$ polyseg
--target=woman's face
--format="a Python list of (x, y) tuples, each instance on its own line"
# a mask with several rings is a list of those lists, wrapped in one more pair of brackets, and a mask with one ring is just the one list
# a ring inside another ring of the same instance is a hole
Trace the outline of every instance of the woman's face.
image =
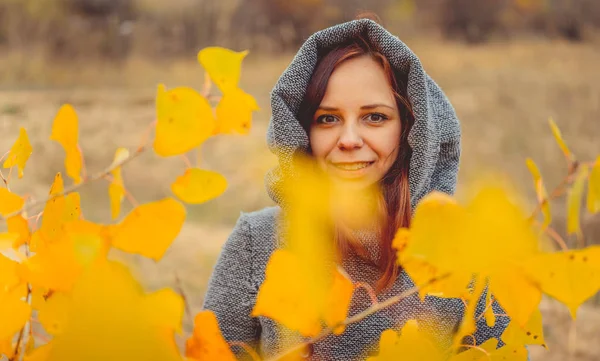
[(358, 189), (367, 188), (382, 179), (397, 158), (401, 132), (401, 123), (397, 106), (393, 92), (382, 66), (374, 59), (366, 55), (344, 61), (334, 70), (329, 80), (324, 97), (313, 118), (310, 129), (310, 141), (313, 155), (322, 169), (335, 180), (339, 180)]

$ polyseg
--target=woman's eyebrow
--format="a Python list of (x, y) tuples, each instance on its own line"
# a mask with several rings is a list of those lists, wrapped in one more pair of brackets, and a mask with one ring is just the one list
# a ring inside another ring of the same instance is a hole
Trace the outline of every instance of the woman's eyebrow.
[(361, 109), (372, 109), (380, 107), (385, 107), (393, 110), (394, 108), (391, 106), (386, 104), (380, 103), (376, 103), (374, 104), (370, 104), (362, 106)]
[[(372, 109), (380, 107), (385, 107), (393, 110), (394, 108), (391, 106), (386, 104), (380, 103), (376, 103), (374, 104), (370, 104), (362, 106), (361, 107), (360, 109), (365, 110)], [(339, 108), (334, 107), (332, 106), (322, 105), (317, 108), (317, 110), (332, 111), (339, 111)]]

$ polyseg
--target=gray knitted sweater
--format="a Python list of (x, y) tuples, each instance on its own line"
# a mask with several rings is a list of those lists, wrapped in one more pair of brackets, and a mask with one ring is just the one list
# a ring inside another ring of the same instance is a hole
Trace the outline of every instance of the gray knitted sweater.
[[(308, 137), (297, 119), (300, 104), (322, 49), (334, 46), (361, 33), (365, 34), (389, 60), (392, 66), (408, 75), (407, 93), (415, 114), (415, 122), (409, 135), (409, 143), (413, 150), (409, 179), (412, 206), (433, 189), (451, 194), (455, 191), (460, 152), (460, 127), (454, 109), (440, 88), (425, 72), (417, 56), (399, 39), (371, 20), (361, 19), (334, 26), (318, 32), (308, 38), (278, 81), (271, 94), (272, 115), (267, 138), (270, 149), (278, 156), (279, 164), (266, 175), (267, 190), (274, 201), (281, 204), (277, 186), (286, 172), (290, 173), (293, 153), (308, 149)], [(265, 280), (265, 268), (271, 254), (281, 243), (279, 220), (283, 211), (279, 205), (255, 212), (242, 214), (222, 250), (210, 279), (203, 307), (215, 312), (223, 335), (227, 341), (242, 341), (254, 347), (265, 359), (283, 350), (281, 340), (301, 340), (299, 336), (280, 328), (274, 321), (263, 317), (250, 317), (260, 285)], [(422, 302), (414, 295), (357, 323), (350, 325), (342, 335), (328, 337), (312, 346), (312, 354), (306, 358), (317, 360), (361, 360), (376, 351), (380, 334), (387, 328), (400, 329), (407, 320), (416, 319), (431, 325), (443, 342), (449, 342), (464, 312), (463, 301), (456, 299), (445, 299), (429, 296)], [(381, 272), (370, 263), (358, 257), (349, 257), (342, 266), (354, 281), (374, 284)], [(493, 328), (487, 326), (483, 318), (477, 322), (476, 343), (480, 344), (493, 336), (499, 339), (508, 322), (507, 317), (498, 317)], [(370, 298), (364, 290), (358, 289), (354, 294), (349, 315), (357, 314), (370, 306)], [(391, 288), (379, 296), (380, 301), (414, 286), (404, 271)], [(376, 234), (366, 233), (360, 236), (369, 244), (372, 257), (378, 257)], [(481, 298), (476, 317), (484, 310), (485, 301)], [(504, 313), (499, 306), (494, 304), (495, 313)], [(242, 356), (242, 350), (233, 349)]]

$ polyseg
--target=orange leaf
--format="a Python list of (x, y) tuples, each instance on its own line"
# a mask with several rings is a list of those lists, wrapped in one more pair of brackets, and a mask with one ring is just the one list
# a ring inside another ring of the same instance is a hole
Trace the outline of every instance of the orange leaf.
[(21, 178), (23, 177), (23, 172), (25, 165), (31, 154), (33, 149), (30, 143), (27, 133), (25, 129), (21, 127), (19, 136), (11, 148), (8, 156), (3, 165), (4, 168), (10, 168), (14, 166), (18, 166), (18, 177)]
[(225, 177), (219, 173), (211, 171), (194, 168), (190, 168), (185, 171), (184, 175), (178, 177), (171, 187), (174, 194), (181, 200), (187, 203), (194, 204), (200, 204), (220, 196), (227, 189), (227, 181)]
[(179, 87), (167, 91), (164, 85), (160, 84), (157, 91), (156, 104), (157, 117), (156, 134), (153, 147), (157, 154), (164, 157), (183, 154), (200, 145), (213, 134), (216, 124), (212, 109), (207, 99), (191, 88)]
[(182, 204), (172, 198), (166, 198), (159, 201), (149, 203), (139, 206), (134, 209), (125, 217), (121, 223), (112, 228), (112, 245), (115, 247), (127, 252), (139, 254), (157, 260), (161, 259), (165, 252), (179, 233), (185, 220), (186, 210)]
[(193, 360), (202, 361), (206, 360), (235, 361), (236, 359), (229, 346), (221, 334), (216, 316), (212, 311), (206, 310), (196, 314), (194, 321), (194, 330), (192, 335), (186, 342), (186, 348), (185, 355)]

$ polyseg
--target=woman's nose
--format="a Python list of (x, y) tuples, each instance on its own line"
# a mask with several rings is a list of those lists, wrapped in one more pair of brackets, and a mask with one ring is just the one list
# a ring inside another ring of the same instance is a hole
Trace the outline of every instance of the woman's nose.
[(364, 143), (359, 131), (355, 125), (351, 124), (348, 124), (343, 126), (338, 142), (338, 148), (345, 150), (353, 149), (362, 147)]

